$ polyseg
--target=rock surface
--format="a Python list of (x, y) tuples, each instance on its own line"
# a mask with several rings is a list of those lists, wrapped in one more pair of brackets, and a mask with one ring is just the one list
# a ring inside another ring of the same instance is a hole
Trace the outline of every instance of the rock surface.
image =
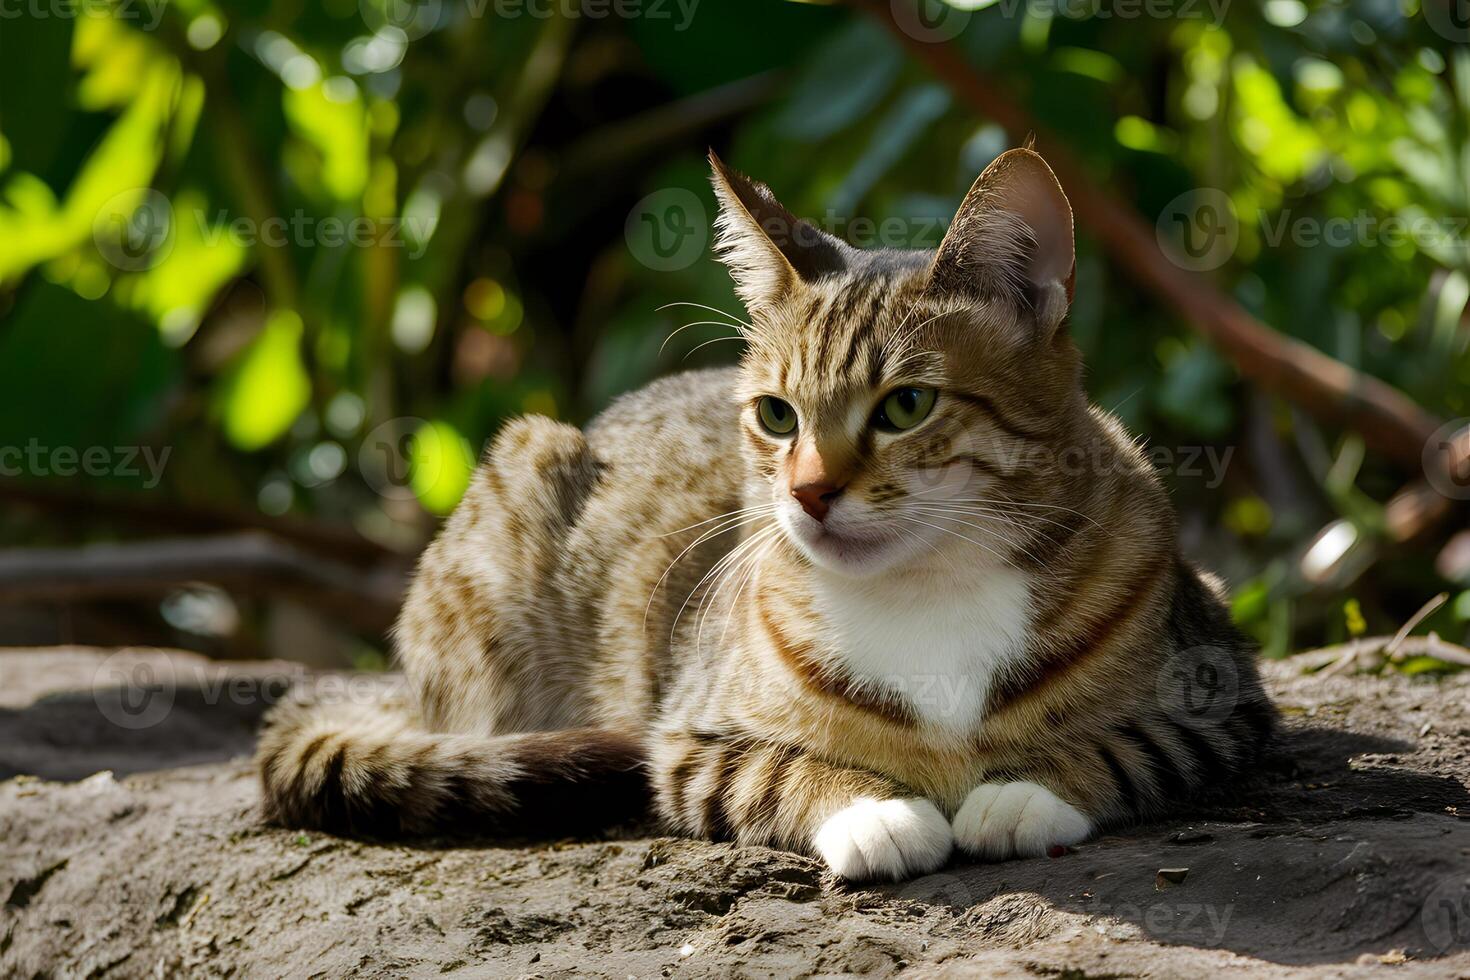
[(221, 665), (174, 652), (65, 650), (0, 652), (0, 779), (0, 849), (0, 976), (273, 975), (635, 977), (855, 975), (1083, 977), (1334, 976), (1470, 977), (1470, 673), (1439, 678), (1307, 677), (1291, 662), (1268, 665), (1270, 684), (1289, 721), (1281, 749), (1242, 791), (1200, 803), (1176, 821), (1120, 832), (1056, 857), (981, 866), (956, 861), (940, 873), (899, 885), (859, 889), (834, 882), (811, 860), (776, 851), (657, 837), (626, 827), (596, 841), (376, 844), (262, 827), (256, 817), (258, 791), (245, 761), (257, 717), (302, 674), (287, 664)]

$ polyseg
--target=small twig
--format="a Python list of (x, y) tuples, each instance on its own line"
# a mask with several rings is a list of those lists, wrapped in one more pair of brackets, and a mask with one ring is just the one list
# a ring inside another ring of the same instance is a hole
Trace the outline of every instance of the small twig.
[[(1340, 664), (1349, 664), (1360, 657), (1372, 656), (1383, 651), (1394, 638), (1387, 635), (1367, 638), (1359, 638), (1345, 643), (1294, 654), (1293, 660), (1304, 661), (1308, 669), (1326, 664), (1325, 668), (1316, 672), (1317, 677), (1329, 677), (1341, 671)], [(1424, 656), (1460, 666), (1470, 666), (1470, 648), (1444, 640), (1432, 631), (1428, 636), (1408, 637), (1402, 640), (1398, 649), (1401, 661), (1411, 656)]]
[(1470, 666), (1470, 649), (1460, 645), (1447, 642), (1440, 638), (1436, 632), (1432, 631), (1425, 638), (1425, 643), (1422, 655), (1446, 662), (1464, 666)]
[(1320, 676), (1325, 677), (1335, 676), (1347, 670), (1349, 666), (1357, 662), (1361, 649), (1361, 638), (1355, 638), (1346, 645), (1346, 651), (1327, 667), (1320, 672)]
[(1448, 600), (1448, 592), (1442, 592), (1427, 602), (1412, 616), (1401, 627), (1384, 649), (1384, 654), (1396, 662), (1402, 659), (1399, 653), (1400, 647), (1409, 635), (1421, 622), (1435, 611)]

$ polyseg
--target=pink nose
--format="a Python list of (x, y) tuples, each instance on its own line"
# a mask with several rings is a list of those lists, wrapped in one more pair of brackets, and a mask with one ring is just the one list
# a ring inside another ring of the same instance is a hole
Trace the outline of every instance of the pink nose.
[(842, 487), (826, 482), (809, 482), (791, 488), (791, 494), (800, 504), (806, 513), (820, 522), (825, 520), (831, 504), (842, 492)]

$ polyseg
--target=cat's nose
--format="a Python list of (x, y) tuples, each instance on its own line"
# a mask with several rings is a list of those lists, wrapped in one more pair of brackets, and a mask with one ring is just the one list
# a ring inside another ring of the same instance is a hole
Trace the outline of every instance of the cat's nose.
[(841, 493), (843, 488), (829, 482), (814, 482), (800, 484), (791, 488), (791, 495), (798, 501), (805, 512), (818, 521), (824, 521), (830, 509), (831, 504)]

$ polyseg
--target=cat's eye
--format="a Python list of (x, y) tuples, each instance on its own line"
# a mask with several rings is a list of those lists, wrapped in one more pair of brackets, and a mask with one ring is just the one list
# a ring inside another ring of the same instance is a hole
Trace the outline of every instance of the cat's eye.
[(936, 401), (937, 391), (931, 388), (904, 387), (894, 390), (885, 397), (874, 417), (873, 423), (877, 428), (894, 432), (913, 428), (928, 416)]
[(797, 415), (792, 406), (780, 399), (769, 396), (762, 396), (757, 405), (757, 413), (764, 428), (771, 434), (781, 436), (790, 434), (797, 428)]

